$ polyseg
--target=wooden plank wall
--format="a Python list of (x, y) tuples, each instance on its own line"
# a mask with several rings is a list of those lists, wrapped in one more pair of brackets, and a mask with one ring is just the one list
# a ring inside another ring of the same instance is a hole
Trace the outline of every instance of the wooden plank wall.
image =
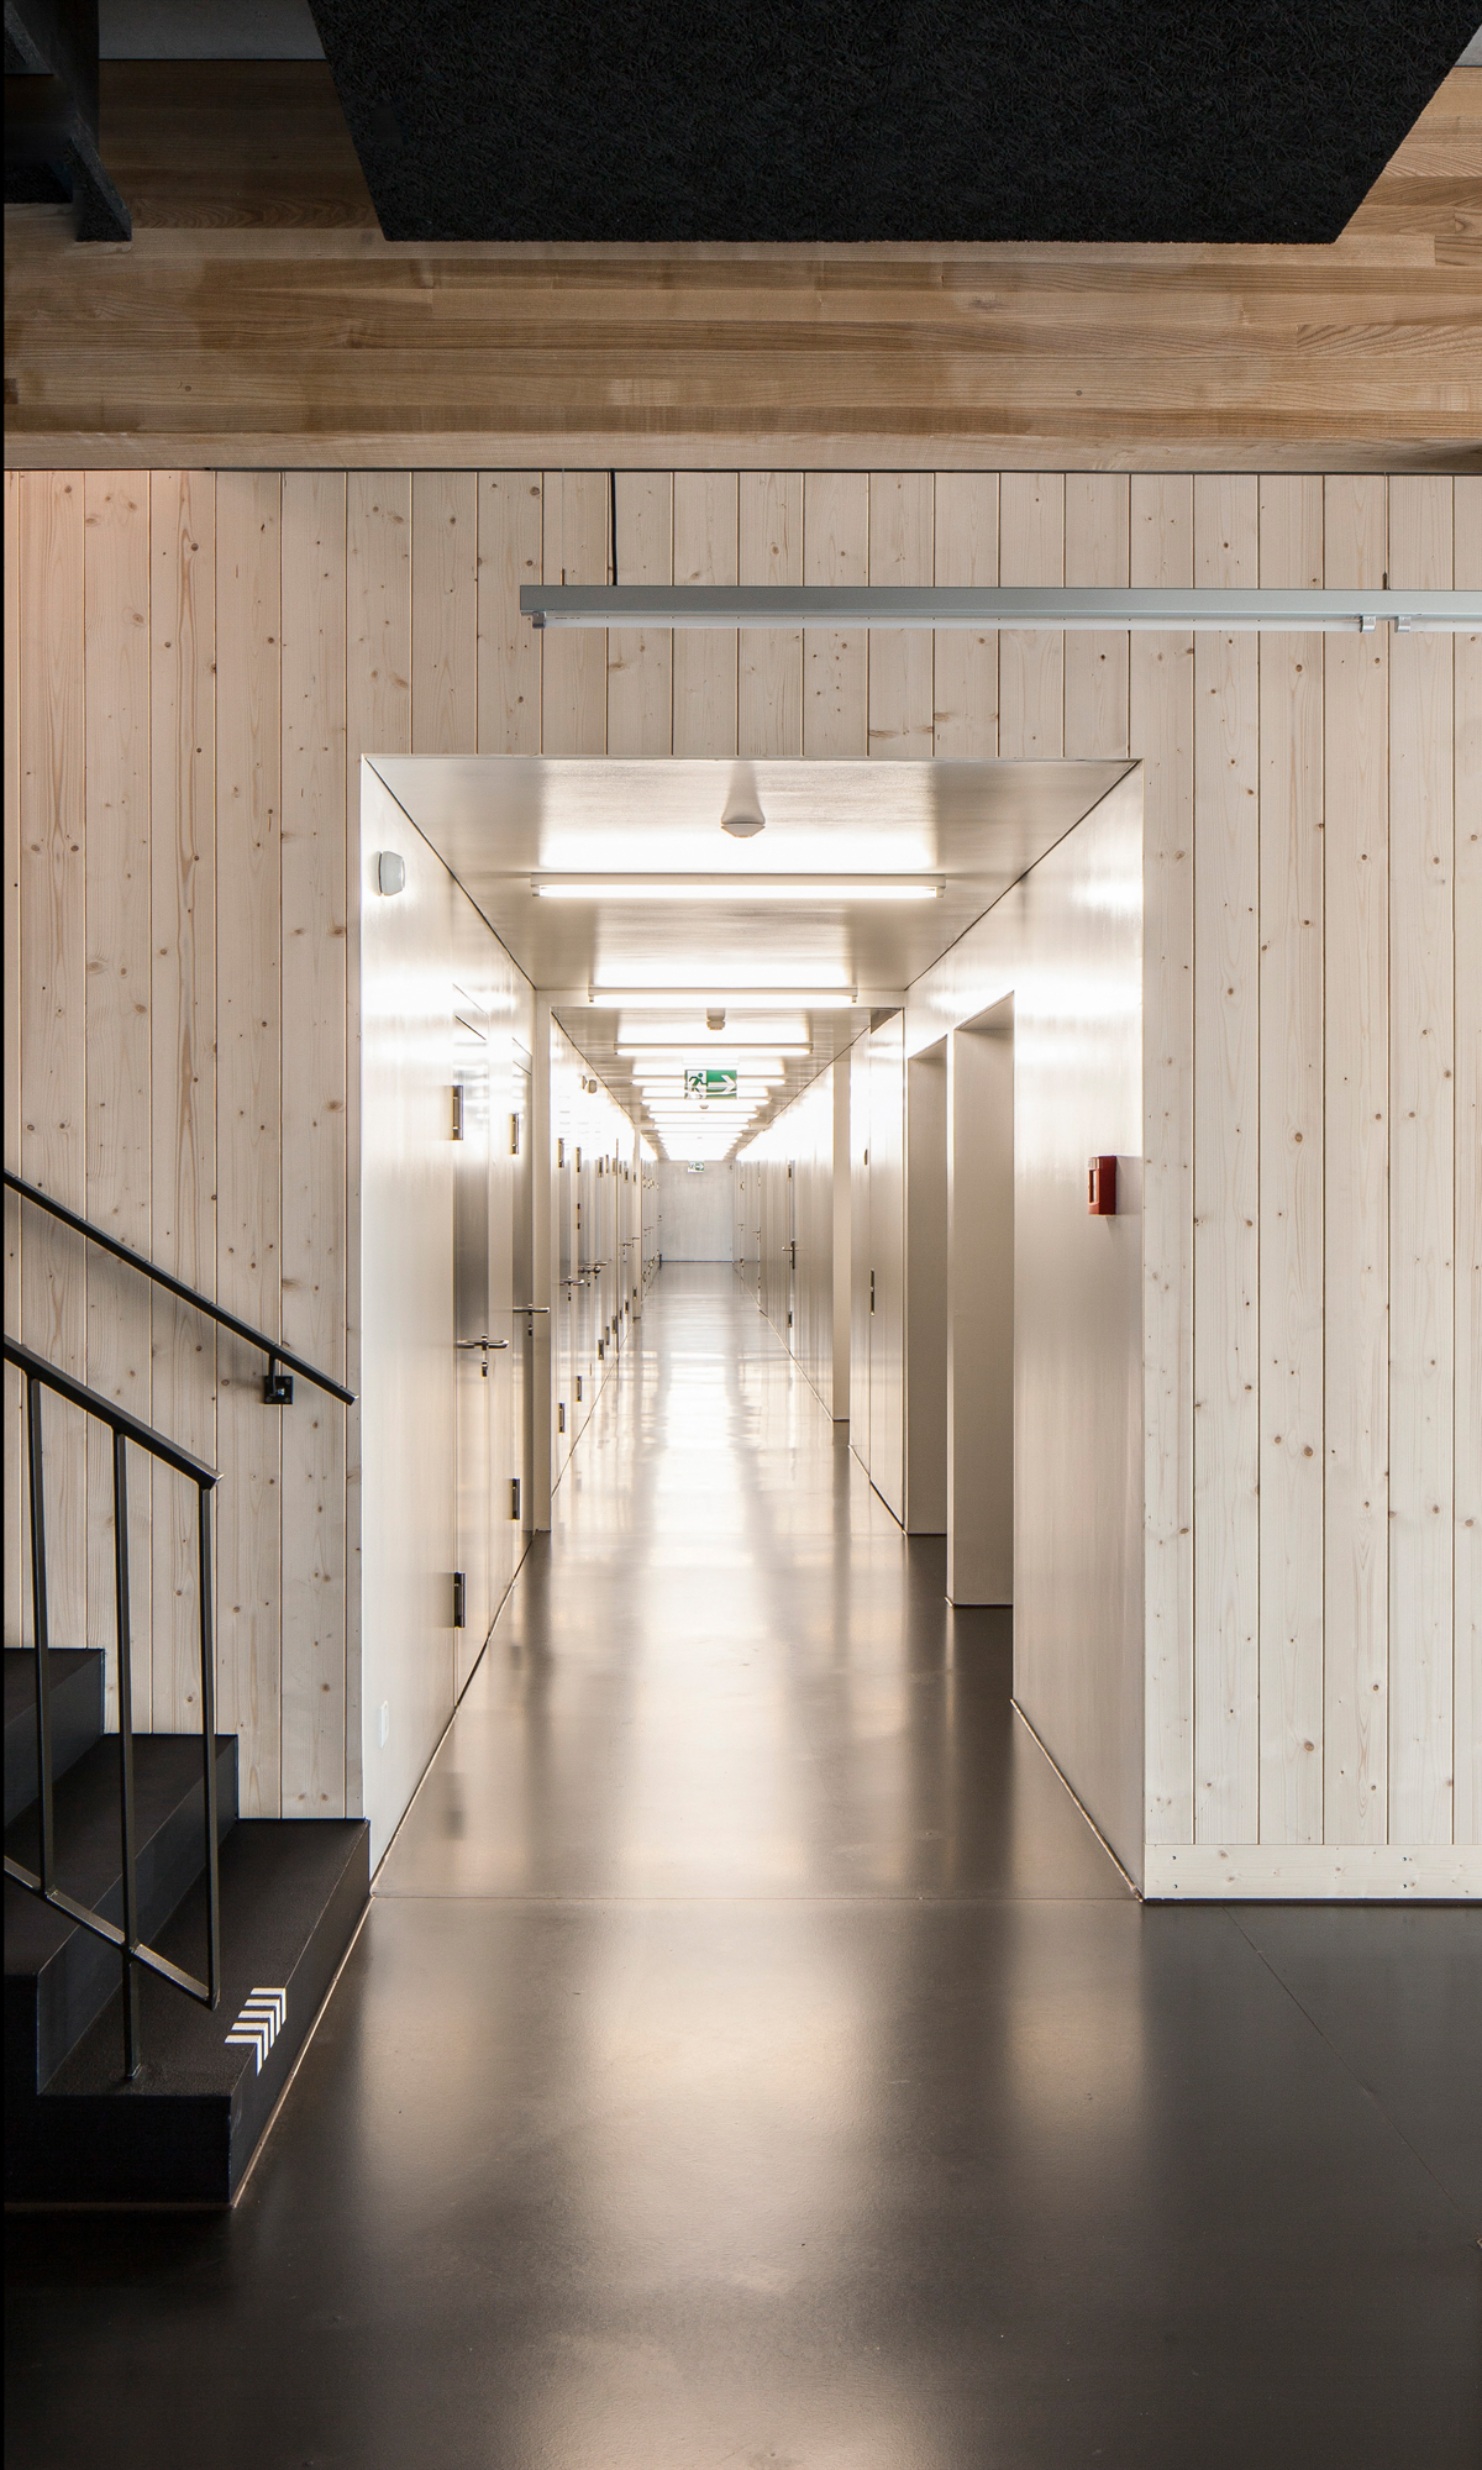
[[(6, 475), (6, 1159), (350, 1379), (357, 1377), (353, 823), (361, 749), (783, 756), (1141, 756), (1149, 801), (1146, 1345), (1156, 1438), (1148, 1452), (1148, 1837), (1162, 1847), (1440, 1846), (1477, 1839), (1482, 1794), (1482, 640), (1007, 636), (533, 634), (516, 616), (525, 578), (653, 579), (1482, 584), (1482, 480), (973, 472), (598, 472), (32, 473)], [(357, 1805), (356, 1420), (308, 1400), (279, 1416), (259, 1405), (257, 1363), (6, 1208), (6, 1323), (214, 1457), (224, 1470), (218, 1580), (224, 1719), (243, 1732), (245, 1806), (307, 1813)], [(165, 1486), (139, 1503), (138, 1583), (154, 1622), (140, 1713), (174, 1723), (191, 1712), (189, 1535)], [(99, 1630), (108, 1557), (97, 1472), (58, 1446), (58, 1637)], [(18, 1451), (7, 1450), (5, 1535), (23, 1528)], [(17, 1552), (7, 1551), (6, 1637), (24, 1633)]]

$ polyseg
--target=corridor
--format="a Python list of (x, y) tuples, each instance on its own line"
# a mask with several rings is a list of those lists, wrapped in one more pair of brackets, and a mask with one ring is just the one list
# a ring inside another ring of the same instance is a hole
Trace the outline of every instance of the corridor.
[(665, 1268), (602, 1396), (435, 1763), (380, 1871), (367, 1924), (234, 2214), (12, 2218), (12, 2445), (29, 2470), (313, 2467), (327, 2470), (1139, 2470), (1464, 2470), (1475, 2461), (1474, 2217), (1481, 2181), (1475, 1916), (1455, 1907), (1141, 1907), (1012, 1706), (1009, 1616), (947, 1608), (939, 1542), (905, 1541), (802, 1375), (727, 1266)]

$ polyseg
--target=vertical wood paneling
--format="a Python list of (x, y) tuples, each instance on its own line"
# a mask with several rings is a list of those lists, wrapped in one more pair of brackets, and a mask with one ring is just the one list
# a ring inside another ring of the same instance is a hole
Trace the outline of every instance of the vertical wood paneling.
[[(1384, 1842), (1387, 1828), (1388, 1368), (1388, 640), (1384, 629), (1372, 637), (1329, 636), (1324, 643), (1325, 829), (1324, 1087), (1325, 1165), (1324, 1834), (1331, 1843)], [(1324, 482), (1324, 576), (1328, 586), (1378, 587), (1387, 568), (1387, 493), (1384, 481), (1354, 477)]]
[[(1454, 862), (1453, 645), (1450, 636), (1395, 635), (1390, 655), (1390, 978), (1389, 1827), (1392, 1842), (1448, 1843), (1452, 1833), (1453, 1361), (1454, 1140), (1453, 899)], [(1392, 586), (1450, 588), (1453, 568), (1453, 483), (1437, 478), (1393, 478), (1389, 493), (1389, 569)]]
[[(681, 629), (673, 637), (673, 751), (676, 756), (719, 757), (736, 753), (738, 718), (738, 633)], [(739, 493), (736, 473), (683, 472), (673, 475), (673, 579), (678, 585), (734, 584), (738, 581)]]
[(542, 580), (542, 479), (538, 473), (482, 473), (478, 479), (478, 746), (485, 753), (537, 754), (540, 749), (540, 657), (542, 636), (519, 610), (519, 589)]
[[(606, 749), (607, 686), (605, 637), (593, 630), (546, 630), (541, 637), (542, 712), (541, 747), (546, 754), (601, 755)], [(547, 473), (543, 485), (543, 582), (604, 584), (610, 580), (611, 558), (609, 477), (606, 473)]]
[[(673, 745), (673, 637), (671, 629), (610, 629), (607, 639), (607, 748), (611, 755), (644, 758), (671, 754)], [(669, 473), (645, 471), (616, 475), (616, 570), (620, 582), (667, 584), (673, 580), (673, 479)]]
[[(346, 1254), (345, 1092), (347, 1077), (345, 974), (346, 485), (343, 473), (285, 474), (283, 487), (282, 932), (282, 1031), (286, 1058), (282, 1098), (282, 1335), (296, 1350), (337, 1376), (343, 1373)], [(282, 1433), (282, 1807), (284, 1815), (321, 1816), (343, 1806), (345, 1721), (345, 1421), (339, 1405), (301, 1381)]]
[[(348, 1157), (360, 1156), (361, 1059), (358, 1042), (361, 881), (360, 835), (361, 759), (366, 754), (407, 752), (411, 745), (411, 479), (406, 473), (348, 475), (346, 517), (346, 786), (345, 841), (346, 988), (348, 1024), (346, 1139)], [(360, 1620), (363, 1478), (360, 1405), (345, 1411), (346, 1493), (345, 1795), (349, 1811), (363, 1807)], [(359, 1179), (354, 1178), (346, 1194), (345, 1379), (358, 1392), (361, 1385), (361, 1224)], [(490, 589), (490, 571), (480, 564), (480, 727), (487, 725), (490, 710), (510, 712), (509, 700), (486, 703), (483, 663), (485, 593)], [(521, 726), (539, 728), (538, 666), (533, 713)], [(485, 555), (481, 501), (480, 558)], [(537, 493), (533, 520), (540, 523)]]
[[(152, 1258), (207, 1295), (215, 1289), (216, 1096), (215, 877), (215, 477), (210, 474), (160, 471), (150, 481), (150, 828), (152, 1155)], [(152, 1497), (152, 1656), (155, 1722), (187, 1730), (199, 1721), (195, 1493), (176, 1476), (156, 1469)], [(153, 1299), (153, 1406), (157, 1426), (212, 1463), (217, 1462), (215, 1333), (206, 1318), (157, 1291)]]
[[(737, 749), (741, 755), (796, 758), (803, 750), (803, 635), (798, 630), (744, 630), (738, 636), (738, 686)], [(804, 487), (801, 473), (745, 472), (738, 480), (738, 580), (744, 584), (800, 584), (803, 580)]]
[(403, 473), (353, 473), (348, 476), (346, 522), (347, 742), (351, 769), (347, 777), (347, 815), (358, 820), (360, 800), (353, 769), (363, 755), (406, 752), (412, 749), (412, 477)]
[[(147, 1257), (151, 1249), (150, 958), (150, 867), (149, 526), (147, 475), (93, 471), (84, 480), (85, 791), (87, 1169), (85, 1215)], [(95, 1252), (88, 1260), (87, 1382), (101, 1394), (150, 1422), (150, 1295), (144, 1282)], [(94, 1425), (88, 1436), (89, 1635), (96, 1642), (111, 1637), (115, 1626), (112, 1450), (105, 1429)], [(150, 1475), (143, 1461), (130, 1456), (132, 1627), (142, 1647), (134, 1662), (133, 1719), (146, 1728), (152, 1720), (148, 1626)]]
[[(848, 632), (811, 628), (804, 633), (803, 753), (810, 759), (855, 759), (868, 753), (868, 635), (864, 628)], [(803, 582), (814, 585), (865, 583), (869, 572), (869, 479), (858, 473), (810, 473), (804, 476), (803, 517)]]
[[(1482, 951), (1482, 635), (1482, 630), (1455, 639), (1455, 855), (1456, 1055), (1455, 1398), (1454, 1623), (1455, 1839), (1459, 1843), (1482, 1841), (1482, 971), (1475, 959)], [(1454, 582), (1457, 588), (1482, 589), (1482, 478), (1462, 477), (1454, 481)]]
[[(1129, 752), (1129, 635), (1124, 632), (1070, 632), (1064, 638), (1064, 753), (1069, 757), (1103, 758)], [(1065, 480), (1065, 583), (1073, 586), (1126, 587), (1129, 576), (1130, 542), (1130, 481), (1122, 474), (1071, 474)]]
[[(24, 486), (20, 533), (22, 617), (19, 666), (21, 1051), (20, 1173), (78, 1212), (86, 1203), (84, 506), (81, 474), (48, 473), (29, 476)], [(76, 1417), (54, 1404), (47, 1406), (47, 1535), (53, 1643), (88, 1644), (86, 1452)], [(83, 1244), (59, 1229), (38, 1240), (34, 1221), (22, 1244), (22, 1335), (29, 1345), (78, 1378), (86, 1373), (86, 1264)]]
[[(1193, 804), (1194, 680), (1192, 635), (1133, 634), (1129, 649), (1130, 744), (1144, 762), (1144, 1279), (1143, 1306), (1148, 1418), (1144, 1471), (1146, 1672), (1145, 1777), (1149, 1842), (1189, 1843), (1193, 1835), (1193, 1274)], [(1188, 477), (1137, 476), (1130, 486), (1130, 581), (1136, 587), (1188, 588), (1193, 582), (1193, 489)]]
[[(999, 634), (951, 628), (934, 638), (934, 752), (940, 759), (994, 758), (998, 751)], [(998, 580), (999, 485), (997, 473), (941, 473), (936, 476), (934, 499), (934, 576), (939, 585), (995, 585)]]
[[(1004, 757), (1037, 760), (1058, 758), (1064, 751), (1064, 635), (1056, 630), (1017, 630), (1000, 635), (999, 753)], [(1065, 480), (1062, 474), (1006, 473), (1000, 479), (999, 580), (1005, 587), (1035, 584), (1058, 586), (1064, 582)]]
[[(219, 692), (217, 713), (218, 1107), (217, 1295), (224, 1304), (259, 1327), (276, 1330), (280, 1313), (282, 1058), (281, 1028), (281, 482), (278, 474), (223, 473), (218, 476), (216, 615)], [(222, 1463), (231, 1472), (219, 1495), (218, 1612), (222, 1728), (239, 1733), (239, 1795), (244, 1814), (277, 1816), (280, 1806), (281, 1445), (283, 1416), (262, 1403), (262, 1358), (231, 1340), (219, 1342), (218, 1436)]]
[(478, 594), (478, 488), (476, 475), (464, 472), (416, 472), (412, 477), (412, 656), (411, 663), (413, 748), (416, 753), (472, 753), (478, 746), (477, 598)]
[[(897, 631), (871, 630), (868, 639), (868, 751), (873, 758), (930, 760), (934, 751), (933, 634), (923, 631)], [(869, 479), (868, 532), (869, 581), (877, 585), (931, 585), (934, 573), (934, 487), (931, 473), (875, 474)]]
[[(3, 988), (3, 1064), (0, 1079), (5, 1165), (20, 1172), (21, 1071), (20, 810), (20, 658), (21, 620), (20, 531), (24, 490), (30, 485), (19, 473), (4, 472), (3, 585), (4, 738), (3, 857)], [(23, 1607), (24, 1582), (23, 1463), (24, 1435), (23, 1392), (20, 1378), (7, 1364), (3, 1374), (3, 1427), (0, 1431), (0, 1487), (4, 1487), (0, 1542), (3, 1551), (3, 1638), (7, 1647), (21, 1643), (29, 1626)], [(8, 1193), (4, 1197), (3, 1305), (6, 1330), (21, 1328), (21, 1203)]]
[[(1319, 636), (1273, 635), (1260, 639), (1260, 1302), (1261, 1329), (1260, 1589), (1261, 1841), (1316, 1842), (1322, 1837), (1323, 1433), (1323, 882), (1322, 641)], [(1263, 588), (1320, 588), (1323, 578), (1323, 499), (1320, 479), (1282, 476), (1260, 482), (1260, 581)]]
[[(1195, 645), (1195, 1162), (1194, 1324), (1195, 1340), (1195, 1823), (1197, 1840), (1235, 1844), (1257, 1841), (1259, 1825), (1259, 863), (1258, 649), (1251, 635), (1200, 633)], [(1195, 479), (1195, 582), (1201, 586), (1253, 586), (1258, 580), (1258, 485), (1252, 477)]]
[[(1184, 638), (819, 636), (776, 634), (640, 639), (535, 634), (516, 614), (522, 578), (608, 576), (608, 475), (12, 475), (7, 570), (6, 1086), (16, 1163), (307, 1352), (358, 1377), (354, 964), (360, 752), (406, 749), (798, 755), (983, 754), (1004, 754), (1141, 757), (1146, 789), (1145, 1256), (1148, 1834), (1164, 1844), (1467, 1841), (1482, 1817), (1482, 1161), (1482, 970), (1482, 638), (1398, 640), (1362, 638)], [(682, 579), (1308, 583), (1450, 582), (1482, 582), (1482, 483), (1164, 477), (683, 473), (620, 481), (619, 573)], [(241, 1731), (244, 1808), (323, 1811), (359, 1801), (357, 1420), (304, 1394), (286, 1415), (263, 1407), (257, 1358), (223, 1345), (219, 1413), (200, 1323), (155, 1302), (152, 1353), (131, 1341), (123, 1284), (7, 1212), (7, 1319), (219, 1463), (221, 1721)], [(193, 1536), (161, 1479), (140, 1567), (154, 1603), (153, 1720), (189, 1724), (194, 1710)], [(86, 1594), (67, 1579), (96, 1553), (95, 1628), (112, 1629), (106, 1522), (85, 1526), (79, 1435), (56, 1413), (51, 1506), (61, 1637), (85, 1635)], [(7, 1635), (21, 1631), (18, 1455), (6, 1486)]]

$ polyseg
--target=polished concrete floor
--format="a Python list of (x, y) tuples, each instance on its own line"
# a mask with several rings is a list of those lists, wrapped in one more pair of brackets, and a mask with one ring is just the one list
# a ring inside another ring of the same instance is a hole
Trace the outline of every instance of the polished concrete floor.
[(1006, 1620), (945, 1608), (939, 1545), (906, 1545), (772, 1333), (726, 1270), (669, 1268), (559, 1492), (554, 1536), (529, 1561), (444, 1747), (381, 1873), (370, 1919), (245, 2195), (232, 2217), (13, 2219), (9, 2406), (14, 2470), (785, 2470), (1475, 2470), (1482, 2457), (1477, 2232), (1482, 2223), (1482, 1980), (1477, 1915), (1449, 1908), (1141, 1908), (1012, 1710)]

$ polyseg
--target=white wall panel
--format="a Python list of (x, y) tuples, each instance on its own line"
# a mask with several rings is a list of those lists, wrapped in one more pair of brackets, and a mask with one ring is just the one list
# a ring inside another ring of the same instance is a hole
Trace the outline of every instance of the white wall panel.
[(657, 1249), (665, 1261), (730, 1261), (732, 1254), (734, 1206), (734, 1167), (724, 1162), (706, 1162), (700, 1171), (692, 1171), (687, 1161), (660, 1160), (657, 1167)]
[(868, 1347), (868, 1467), (873, 1485), (898, 1519), (905, 1517), (905, 1115), (904, 1014), (898, 1012), (868, 1035), (869, 1126), (864, 1265), (867, 1282), (865, 1333)]
[[(838, 1087), (848, 1088), (848, 1057), (819, 1076), (768, 1129), (743, 1151), (735, 1166), (737, 1245), (747, 1241), (752, 1212), (760, 1229), (754, 1279), (752, 1259), (737, 1252), (737, 1267), (833, 1416), (847, 1411), (838, 1401), (836, 1315), (841, 1289), (837, 1263), (839, 1179), (835, 1171), (835, 1144), (839, 1134)], [(848, 1269), (842, 1281), (843, 1310), (848, 1313)], [(843, 1117), (843, 1137), (847, 1145), (847, 1105)], [(842, 1187), (847, 1200), (847, 1157)]]
[(904, 1522), (910, 1533), (946, 1534), (948, 1525), (948, 1207), (949, 1193), (947, 1052), (945, 1042), (907, 1064), (905, 1084), (905, 1259)]
[[(512, 1343), (491, 1358), (489, 1421), (488, 1610), (496, 1610), (518, 1566), (526, 1529), (507, 1513), (517, 1438), (513, 1353), (524, 1343), (513, 1291), (515, 1258), (511, 1224), (515, 1164), (508, 1133), (514, 1057), (530, 1050), (532, 991), (442, 864), (366, 766), (360, 854), (362, 1034), (361, 1073), (363, 1563), (362, 1651), (365, 1803), (378, 1859), (410, 1798), (484, 1641), (485, 1621), (462, 1633), (453, 1629), (452, 1574), (459, 1558), (455, 1530), (454, 1168), (451, 1091), (459, 1072), (456, 1015), (476, 1017), (486, 1031), (490, 1080), (489, 1172), (491, 1333)], [(399, 852), (407, 866), (406, 889), (393, 898), (377, 890), (376, 857), (383, 850)]]
[[(363, 1662), (365, 1810), (372, 1822), (373, 1859), (383, 1852), (452, 1711), (455, 1693), (452, 1572), (455, 1565), (454, 1504), (453, 1198), (451, 980), (455, 886), (443, 867), (380, 784), (367, 774), (362, 847), (362, 1230)], [(407, 863), (407, 889), (394, 900), (375, 891), (375, 856), (393, 850)]]
[[(1016, 1699), (1129, 1871), (1140, 1874), (1143, 1843), (1143, 1384), (1141, 1278), (1142, 786), (1137, 776), (1122, 783), (910, 991), (906, 1045), (911, 1054), (1013, 996), (1014, 1088), (1014, 1614)], [(1119, 1156), (1119, 1214), (1110, 1219), (1087, 1216), (1087, 1158), (1106, 1152)]]
[(551, 1226), (552, 1473), (558, 1481), (632, 1324), (635, 1276), (631, 1266), (641, 1235), (641, 1190), (636, 1130), (559, 1025), (550, 1028), (550, 1111), (545, 1173), (549, 1181)]

